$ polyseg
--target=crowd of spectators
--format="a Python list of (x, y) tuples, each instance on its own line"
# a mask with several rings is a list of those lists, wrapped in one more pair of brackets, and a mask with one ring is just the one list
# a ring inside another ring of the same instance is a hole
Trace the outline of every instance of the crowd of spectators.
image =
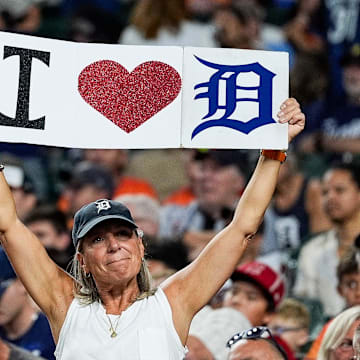
[[(352, 350), (350, 342), (360, 315), (360, 77), (360, 2), (348, 0), (338, 1), (310, 0), (34, 0), (0, 0), (0, 30), (64, 40), (134, 45), (168, 45), (218, 47), (286, 51), (290, 56), (290, 95), (297, 98), (307, 116), (307, 128), (292, 146), (287, 160), (282, 166), (273, 200), (256, 235), (249, 244), (236, 271), (210, 303), (195, 317), (190, 332), (187, 359), (239, 359), (240, 344), (230, 346), (230, 356), (225, 343), (233, 335), (251, 327), (268, 326), (289, 359), (347, 359)], [(256, 152), (240, 150), (175, 149), (149, 150), (68, 149), (22, 144), (0, 143), (0, 162), (5, 165), (4, 173), (13, 193), (19, 217), (39, 238), (54, 261), (66, 271), (74, 252), (70, 234), (74, 213), (87, 203), (102, 198), (116, 199), (129, 207), (136, 222), (144, 232), (147, 249), (147, 260), (156, 285), (195, 259), (211, 238), (229, 222), (255, 163)], [(52, 359), (54, 346), (44, 317), (30, 300), (0, 247), (0, 359)], [(16, 358), (19, 347), (29, 351)]]

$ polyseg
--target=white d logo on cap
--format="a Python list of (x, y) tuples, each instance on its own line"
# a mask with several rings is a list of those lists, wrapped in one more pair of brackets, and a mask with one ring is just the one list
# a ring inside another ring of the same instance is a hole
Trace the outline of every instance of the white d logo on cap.
[(111, 206), (109, 200), (105, 199), (101, 199), (103, 200), (99, 200), (95, 202), (97, 209), (98, 214), (103, 210), (107, 210), (111, 208)]

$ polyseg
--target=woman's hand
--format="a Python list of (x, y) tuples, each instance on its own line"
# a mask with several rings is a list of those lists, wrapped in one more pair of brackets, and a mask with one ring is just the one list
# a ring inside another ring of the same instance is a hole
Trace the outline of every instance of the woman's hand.
[(305, 116), (301, 111), (299, 103), (294, 98), (290, 98), (285, 101), (281, 104), (280, 110), (278, 114), (280, 124), (281, 123), (288, 123), (289, 127), (288, 128), (288, 139), (289, 143), (304, 129), (305, 123)]

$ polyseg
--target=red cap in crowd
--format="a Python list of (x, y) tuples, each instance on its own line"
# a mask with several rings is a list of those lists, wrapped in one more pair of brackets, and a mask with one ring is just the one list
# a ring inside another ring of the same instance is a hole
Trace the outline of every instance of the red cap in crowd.
[(238, 266), (230, 278), (234, 281), (241, 280), (250, 282), (260, 287), (266, 297), (270, 303), (271, 307), (276, 308), (279, 304), (283, 298), (285, 293), (285, 285), (281, 275), (276, 272), (270, 267), (266, 264), (254, 261)]

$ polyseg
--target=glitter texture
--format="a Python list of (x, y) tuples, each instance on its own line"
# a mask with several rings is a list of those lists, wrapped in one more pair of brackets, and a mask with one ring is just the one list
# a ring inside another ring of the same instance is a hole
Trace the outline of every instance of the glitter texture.
[(79, 76), (78, 83), (78, 89), (80, 94), (87, 103), (106, 117), (123, 130), (129, 133), (148, 120), (174, 100), (180, 92), (181, 86), (181, 78), (177, 71), (172, 67), (167, 64), (156, 61), (151, 61), (143, 63), (138, 66), (130, 73), (120, 64), (114, 61), (106, 60), (103, 60), (93, 63), (84, 68)]
[(31, 79), (32, 59), (35, 58), (39, 60), (48, 66), (50, 61), (50, 52), (46, 52), (42, 51), (16, 47), (4, 46), (4, 59), (14, 56), (19, 56), (20, 60), (19, 73), (19, 81), (16, 114), (14, 119), (5, 115), (0, 112), (0, 125), (28, 128), (44, 130), (45, 124), (45, 116), (38, 119), (32, 120), (29, 119), (29, 115), (30, 85)]

